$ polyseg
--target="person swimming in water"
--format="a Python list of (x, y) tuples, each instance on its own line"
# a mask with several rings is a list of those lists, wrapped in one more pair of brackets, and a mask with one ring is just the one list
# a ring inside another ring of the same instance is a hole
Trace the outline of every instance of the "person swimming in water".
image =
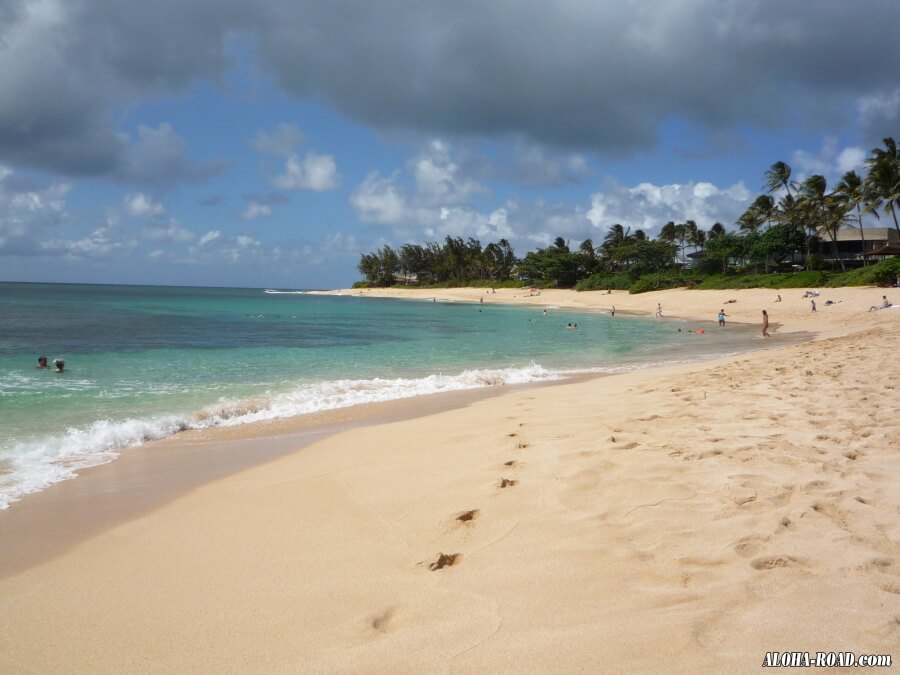
[(48, 358), (45, 356), (38, 356), (38, 364), (35, 368), (42, 369), (48, 369), (49, 367), (48, 362)]
[(54, 363), (55, 371), (53, 372), (65, 372), (65, 363), (64, 359), (60, 358), (56, 358), (53, 363)]

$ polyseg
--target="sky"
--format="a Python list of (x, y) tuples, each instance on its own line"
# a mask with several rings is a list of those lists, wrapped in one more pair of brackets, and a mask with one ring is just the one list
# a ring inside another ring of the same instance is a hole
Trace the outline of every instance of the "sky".
[(358, 279), (359, 256), (383, 245), (474, 237), (484, 244), (506, 237), (520, 256), (561, 236), (575, 246), (587, 237), (598, 243), (614, 223), (655, 235), (666, 222), (692, 219), (705, 229), (720, 221), (729, 228), (762, 190), (764, 171), (776, 161), (786, 161), (798, 179), (818, 172), (833, 184), (849, 169), (862, 170), (866, 153), (886, 136), (900, 137), (900, 4), (894, 0), (740, 0), (545, 1), (527, 0), (329, 0), (0, 0), (0, 280), (301, 288), (340, 288)]

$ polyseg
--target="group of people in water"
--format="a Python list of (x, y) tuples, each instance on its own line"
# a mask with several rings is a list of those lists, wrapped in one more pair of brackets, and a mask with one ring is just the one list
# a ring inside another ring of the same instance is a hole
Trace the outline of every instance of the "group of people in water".
[[(65, 372), (65, 360), (61, 358), (56, 358), (53, 362), (53, 372)], [(45, 356), (38, 356), (38, 364), (35, 368), (42, 369), (50, 369), (50, 365), (48, 363), (48, 358)]]

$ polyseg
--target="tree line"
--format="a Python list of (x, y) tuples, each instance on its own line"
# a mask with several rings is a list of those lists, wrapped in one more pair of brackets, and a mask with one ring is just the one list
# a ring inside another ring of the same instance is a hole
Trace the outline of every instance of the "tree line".
[(501, 283), (512, 279), (570, 288), (583, 279), (624, 275), (631, 279), (684, 266), (688, 249), (698, 255), (700, 272), (723, 272), (733, 268), (767, 272), (784, 261), (801, 255), (807, 267), (817, 266), (820, 246), (828, 243), (843, 272), (844, 262), (837, 254), (837, 234), (843, 227), (857, 228), (863, 248), (863, 265), (868, 264), (862, 216), (869, 214), (877, 218), (890, 215), (899, 236), (900, 230), (897, 211), (900, 207), (900, 153), (893, 138), (888, 137), (866, 157), (864, 176), (848, 170), (830, 191), (823, 175), (813, 175), (800, 182), (792, 180), (792, 168), (783, 161), (776, 162), (764, 173), (764, 193), (758, 196), (736, 221), (736, 231), (729, 231), (718, 221), (705, 231), (691, 219), (683, 223), (667, 222), (654, 240), (642, 230), (631, 231), (620, 224), (613, 224), (598, 247), (588, 238), (573, 248), (560, 236), (550, 246), (529, 252), (519, 259), (506, 238), (483, 246), (478, 239), (447, 236), (443, 244), (429, 241), (423, 245), (406, 243), (397, 250), (386, 244), (374, 252), (362, 254), (357, 268), (370, 285), (387, 285), (414, 279), (420, 284), (462, 284), (476, 281)]

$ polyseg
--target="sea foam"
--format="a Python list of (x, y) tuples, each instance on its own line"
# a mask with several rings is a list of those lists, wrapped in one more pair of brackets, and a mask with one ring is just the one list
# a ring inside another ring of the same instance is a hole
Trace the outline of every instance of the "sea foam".
[(14, 445), (0, 460), (0, 509), (8, 508), (11, 503), (60, 481), (75, 478), (78, 470), (110, 462), (117, 457), (120, 450), (170, 436), (184, 430), (237, 425), (285, 418), (368, 403), (395, 400), (444, 392), (556, 380), (565, 376), (561, 371), (549, 370), (535, 363), (522, 368), (466, 370), (456, 375), (435, 374), (420, 378), (341, 379), (300, 385), (290, 391), (238, 400), (224, 398), (193, 413), (116, 421), (99, 420), (84, 428), (71, 428), (64, 434)]

